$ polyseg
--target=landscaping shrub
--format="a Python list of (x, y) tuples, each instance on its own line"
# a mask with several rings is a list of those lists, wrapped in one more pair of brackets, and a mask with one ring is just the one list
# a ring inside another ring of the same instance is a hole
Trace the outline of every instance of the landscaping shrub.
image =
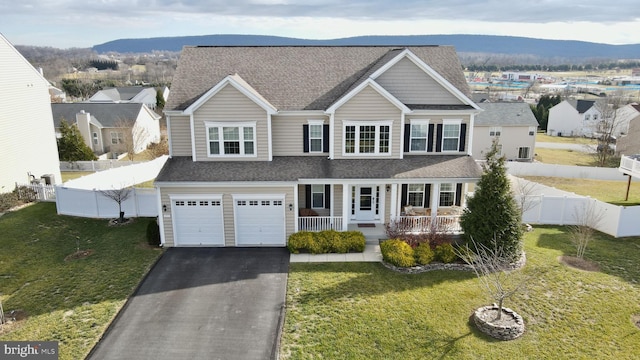
[(15, 206), (16, 206), (21, 203), (20, 202), (15, 192), (12, 192), (8, 193), (4, 193), (0, 194), (0, 212), (3, 212), (10, 209)]
[(148, 244), (152, 246), (160, 246), (161, 242), (160, 233), (158, 223), (154, 220), (153, 220), (148, 223), (146, 231), (146, 235)]
[(434, 250), (435, 259), (444, 263), (450, 263), (456, 260), (457, 256), (453, 247), (451, 244), (445, 244), (447, 243), (436, 246)]
[(349, 231), (341, 232), (333, 230), (326, 230), (328, 231), (314, 232), (303, 231), (290, 235), (287, 246), (291, 253), (297, 253), (304, 251), (314, 254), (329, 253), (347, 253), (351, 251), (358, 252), (364, 251), (365, 245), (365, 237), (360, 231)]
[(413, 248), (408, 244), (404, 241), (399, 239), (394, 239), (392, 240), (387, 240), (381, 243), (380, 246), (381, 252), (384, 260), (389, 263), (401, 267), (410, 267), (415, 265), (414, 252)]
[(414, 255), (416, 263), (422, 265), (426, 265), (430, 263), (435, 259), (435, 255), (429, 243), (420, 243), (414, 250)]

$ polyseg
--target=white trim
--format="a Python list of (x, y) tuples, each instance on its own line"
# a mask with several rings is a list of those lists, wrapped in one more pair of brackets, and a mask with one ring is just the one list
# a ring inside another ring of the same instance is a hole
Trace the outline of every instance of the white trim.
[[(177, 231), (176, 226), (175, 215), (176, 211), (174, 202), (183, 200), (187, 201), (192, 200), (216, 200), (220, 201), (222, 221), (222, 227), (221, 231), (223, 239), (223, 247), (226, 243), (226, 236), (224, 226), (224, 209), (223, 196), (220, 194), (199, 194), (201, 195), (194, 194), (190, 195), (176, 194), (167, 194), (170, 204), (170, 213), (172, 225), (173, 247), (181, 246), (177, 240)], [(162, 208), (160, 206), (159, 211), (162, 212)], [(164, 236), (164, 230), (160, 233)], [(196, 244), (191, 246), (197, 246)]]
[[(257, 135), (257, 121), (237, 122), (221, 122), (203, 121), (205, 129), (206, 146), (208, 158), (254, 158), (258, 156)], [(223, 131), (219, 131), (225, 127), (231, 127), (238, 128), (239, 137), (238, 141), (240, 146), (240, 154), (224, 154), (224, 147), (223, 145), (225, 141), (223, 137)], [(253, 154), (245, 154), (244, 144), (246, 141), (244, 138), (244, 127), (251, 127), (253, 130)], [(218, 128), (218, 141), (220, 154), (211, 154), (210, 149), (209, 128)]]
[[(286, 202), (286, 194), (278, 193), (276, 194), (259, 194), (255, 195), (247, 194), (231, 194), (233, 204), (232, 205), (233, 210), (234, 232), (234, 246), (238, 247), (238, 227), (239, 225), (237, 219), (238, 212), (238, 208), (237, 201), (256, 200), (271, 200), (282, 201), (284, 220), (281, 225), (282, 225), (282, 232), (284, 236), (284, 241), (282, 246), (286, 246), (287, 241), (286, 228), (287, 222), (287, 218), (286, 214), (288, 209), (288, 205)], [(249, 245), (240, 245), (243, 246), (255, 246), (255, 244), (251, 244)]]
[[(308, 139), (308, 149), (309, 149), (308, 153), (313, 153), (315, 154), (324, 153), (324, 124), (325, 126), (324, 120), (316, 119), (307, 119), (307, 124), (309, 127), (307, 135)], [(312, 151), (311, 142), (311, 131), (310, 127), (312, 126), (321, 126), (321, 147), (320, 151)]]
[[(271, 161), (273, 160), (272, 128), (272, 114), (267, 114), (267, 125), (268, 147), (268, 160)], [(257, 134), (255, 134), (256, 144), (254, 144), (254, 151), (257, 155), (258, 150), (257, 141)]]
[(330, 159), (334, 159), (335, 155), (335, 114), (331, 113), (329, 117), (329, 154), (328, 158)]
[[(306, 204), (308, 208), (315, 209), (325, 209), (326, 199), (325, 184), (310, 184), (311, 202), (311, 204)], [(322, 190), (321, 192), (323, 195), (323, 199), (322, 203), (320, 207), (315, 207), (314, 204), (314, 193), (321, 193), (319, 192), (314, 192), (313, 188), (314, 186), (319, 187), (317, 186), (321, 186)]]
[(406, 57), (433, 79), (446, 89), (459, 100), (465, 104), (471, 106), (475, 109), (481, 111), (481, 108), (437, 72), (423, 61), (416, 55), (408, 49), (404, 49), (401, 53), (372, 74), (370, 78), (375, 80), (385, 72), (396, 64), (401, 60)]
[[(393, 153), (393, 120), (342, 120), (342, 141), (341, 148), (343, 157), (367, 157), (374, 156), (378, 157), (383, 156), (391, 156)], [(359, 126), (375, 126), (376, 131), (375, 134), (375, 148), (373, 153), (363, 153), (359, 152), (359, 133), (360, 135)], [(346, 153), (346, 126), (352, 126), (356, 127), (356, 137), (354, 145), (355, 147), (353, 153)], [(389, 142), (388, 146), (389, 150), (388, 152), (379, 152), (380, 144), (380, 126), (389, 126)]]
[[(159, 228), (160, 236), (160, 246), (164, 248), (165, 242), (164, 216), (165, 216), (162, 205), (162, 195), (161, 190), (156, 187), (157, 202), (159, 215), (158, 214), (157, 220)], [(173, 225), (172, 213), (168, 215), (169, 220), (170, 218)], [(169, 204), (171, 206), (171, 199)]]
[[(299, 219), (299, 215), (298, 211), (299, 205), (299, 185), (294, 183), (293, 188), (293, 193), (292, 191), (294, 198), (293, 202), (294, 220), (294, 233), (299, 231), (298, 221)], [(286, 208), (285, 211), (285, 223), (287, 218), (286, 213)], [(288, 204), (285, 205), (288, 207)], [(285, 230), (286, 232), (286, 227)]]
[(343, 231), (346, 231), (348, 229), (348, 225), (351, 219), (351, 210), (352, 188), (353, 184), (341, 183), (343, 188), (342, 205), (343, 210), (342, 215)]
[[(429, 134), (429, 129), (430, 119), (415, 119), (411, 118), (409, 124), (410, 125), (409, 132), (410, 130), (409, 139), (409, 153), (414, 154), (424, 154), (428, 152), (429, 136), (434, 136), (434, 134)], [(411, 142), (413, 138), (412, 135), (412, 128), (411, 126), (415, 124), (416, 125), (425, 125), (427, 128), (427, 134), (425, 140), (425, 149), (423, 150), (411, 150)]]
[(201, 96), (192, 104), (183, 111), (184, 114), (193, 114), (196, 110), (213, 97), (221, 90), (228, 85), (232, 86), (263, 109), (269, 114), (273, 114), (277, 113), (277, 109), (265, 99), (253, 88), (238, 75), (234, 75), (230, 75), (226, 77), (203, 95)]
[(373, 80), (374, 79), (369, 78), (348, 93), (346, 94), (333, 104), (325, 111), (328, 113), (335, 113), (335, 111), (367, 87), (370, 86), (377, 92), (404, 113), (409, 113), (412, 111), (395, 97), (385, 89)]
[(197, 161), (196, 144), (195, 136), (194, 121), (194, 113), (190, 114), (190, 125), (191, 135), (192, 155), (192, 160), (193, 162)]
[(473, 143), (473, 139), (474, 135), (473, 133), (475, 130), (475, 113), (471, 114), (470, 113), (470, 118), (468, 127), (467, 132), (468, 141), (466, 145), (467, 145), (466, 151), (467, 155), (472, 156)]
[[(460, 152), (459, 150), (460, 146), (461, 138), (460, 140), (462, 119), (443, 119), (442, 122), (442, 135), (440, 152), (445, 153), (449, 153)], [(444, 147), (445, 134), (444, 136), (445, 129), (445, 125), (457, 125), (459, 126), (458, 131), (458, 142), (455, 150), (445, 150)], [(473, 130), (469, 130), (467, 131), (471, 131)]]
[(169, 153), (169, 157), (172, 157), (173, 153), (172, 148), (172, 144), (171, 125), (171, 116), (167, 115), (166, 118), (166, 124), (167, 134)]

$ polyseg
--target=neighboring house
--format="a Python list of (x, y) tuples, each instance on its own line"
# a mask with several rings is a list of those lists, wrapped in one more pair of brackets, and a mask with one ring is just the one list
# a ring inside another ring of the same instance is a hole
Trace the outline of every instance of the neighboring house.
[(149, 144), (160, 141), (160, 131), (159, 120), (161, 116), (149, 109), (146, 105), (137, 103), (55, 103), (50, 105), (56, 130), (63, 119), (69, 123), (74, 124), (78, 127), (87, 145), (97, 154), (112, 153), (113, 158), (120, 154), (131, 151), (138, 153), (146, 149)]
[(485, 111), (476, 116), (474, 126), (472, 155), (479, 160), (484, 159), (494, 139), (498, 139), (499, 154), (505, 156), (507, 160), (530, 161), (534, 158), (535, 139), (538, 123), (530, 108), (529, 104), (525, 103), (482, 103), (478, 105)]
[(553, 136), (563, 136), (567, 137), (576, 136), (581, 136), (592, 137), (596, 131), (598, 122), (601, 120), (602, 114), (597, 102), (593, 100), (565, 100), (549, 109), (549, 113), (547, 129), (547, 134)]
[[(157, 92), (155, 88), (149, 87), (133, 86), (131, 87), (120, 87), (103, 89), (95, 93), (92, 97), (88, 99), (88, 102), (138, 103), (145, 104), (150, 109), (154, 110), (157, 105)], [(168, 94), (168, 88), (165, 87), (162, 91), (162, 93), (166, 101)]]
[(382, 46), (334, 47), (203, 47), (183, 48), (165, 110), (169, 137), (170, 157), (156, 179), (162, 242), (166, 246), (285, 246), (287, 237), (296, 231), (330, 229), (344, 230), (366, 225), (381, 228), (390, 221), (421, 218), (404, 216), (421, 214), (423, 218), (436, 221), (464, 207), (467, 185), (476, 183), (483, 171), (470, 155), (474, 116), (482, 110), (469, 99), (469, 91), (455, 50), (448, 46), (386, 47)]
[(16, 183), (25, 184), (35, 178), (39, 179), (45, 174), (49, 182), (61, 183), (60, 168), (50, 106), (49, 83), (14, 47), (4, 36), (0, 34), (0, 98), (3, 102), (0, 106), (0, 152), (1, 156), (0, 167), (0, 193), (5, 193), (14, 190)]
[(627, 133), (619, 137), (616, 144), (616, 153), (623, 155), (631, 155), (640, 154), (640, 105), (633, 103), (635, 104), (630, 104), (618, 109), (619, 114), (615, 116), (622, 118), (627, 122)]

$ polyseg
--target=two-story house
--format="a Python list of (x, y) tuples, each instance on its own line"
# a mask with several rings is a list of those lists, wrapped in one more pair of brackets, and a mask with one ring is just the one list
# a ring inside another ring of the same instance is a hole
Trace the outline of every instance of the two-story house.
[(46, 182), (55, 183), (61, 183), (60, 168), (51, 112), (49, 90), (49, 83), (15, 48), (1, 33), (0, 36), (0, 98), (2, 102), (0, 106), (0, 152), (1, 156), (0, 167), (0, 193), (12, 192), (17, 184), (26, 184), (33, 180), (43, 178)]
[(326, 47), (201, 47), (184, 47), (172, 84), (172, 90), (165, 108), (171, 156), (156, 179), (162, 243), (166, 246), (284, 246), (289, 235), (299, 230), (348, 229), (364, 226), (382, 227), (389, 221), (406, 217), (436, 220), (442, 215), (457, 212), (464, 206), (467, 186), (480, 178), (482, 171), (471, 156), (474, 117), (482, 110), (469, 98), (469, 91), (455, 49), (447, 46), (392, 47), (386, 46)]
[(549, 109), (549, 113), (547, 129), (547, 134), (551, 136), (563, 136), (567, 137), (576, 136), (581, 136), (592, 137), (597, 130), (598, 124), (602, 119), (602, 112), (600, 109), (601, 104), (593, 100), (565, 100)]

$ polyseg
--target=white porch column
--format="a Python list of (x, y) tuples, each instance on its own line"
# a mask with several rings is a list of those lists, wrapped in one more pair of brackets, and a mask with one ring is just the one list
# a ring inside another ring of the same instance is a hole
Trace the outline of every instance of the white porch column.
[(330, 184), (330, 193), (331, 201), (330, 199), (331, 204), (330, 208), (330, 212), (329, 216), (333, 218), (334, 216), (334, 211), (336, 200), (334, 194), (335, 194), (334, 185), (335, 184)]
[(343, 231), (348, 231), (348, 223), (350, 219), (351, 215), (351, 195), (352, 191), (351, 189), (352, 185), (347, 184), (343, 184), (343, 197), (342, 201), (343, 209), (342, 215), (343, 219)]
[(439, 190), (440, 184), (438, 183), (434, 183), (431, 187), (431, 215), (432, 219), (435, 219), (437, 215), (437, 211), (439, 203)]
[(298, 232), (299, 230), (299, 213), (298, 208), (299, 210), (299, 193), (298, 184), (294, 184), (293, 189), (294, 201), (293, 199), (294, 211), (294, 232)]
[(390, 220), (391, 220), (395, 219), (398, 215), (398, 184), (391, 184), (390, 205), (389, 203), (390, 213)]

